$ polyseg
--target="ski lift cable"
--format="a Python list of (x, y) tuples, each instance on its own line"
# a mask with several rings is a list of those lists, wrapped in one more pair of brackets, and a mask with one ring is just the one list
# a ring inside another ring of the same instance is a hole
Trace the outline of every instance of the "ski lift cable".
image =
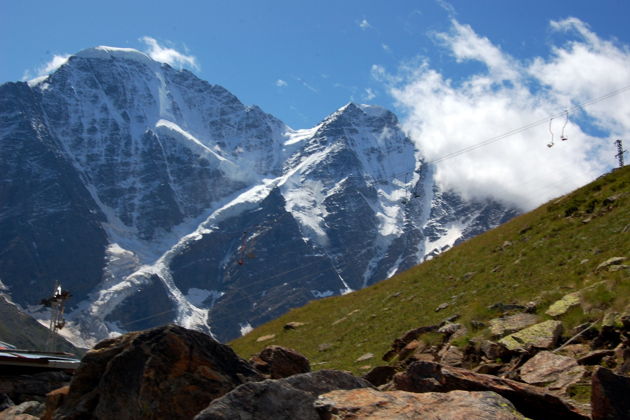
[[(569, 113), (576, 112), (586, 107), (600, 102), (606, 100), (630, 90), (630, 84), (621, 88), (609, 92), (596, 98), (577, 104), (572, 107), (565, 109), (561, 112), (540, 119), (493, 137), (487, 139), (480, 142), (446, 154), (431, 160), (427, 160), (422, 163), (427, 164), (435, 164), (459, 156), (486, 146), (546, 123), (550, 123), (550, 132), (551, 130), (551, 120), (561, 117), (565, 118), (562, 136), (568, 123), (568, 117)], [(392, 174), (392, 177), (396, 178), (412, 173), (408, 170), (406, 171)], [(350, 177), (359, 177), (359, 175), (352, 174)]]
[(532, 128), (548, 122), (552, 119), (568, 115), (569, 112), (577, 111), (583, 108), (608, 99), (630, 90), (630, 85), (621, 88), (607, 93), (599, 97), (578, 104), (561, 112), (538, 120), (496, 136), (489, 138), (478, 143), (474, 144), (453, 152), (448, 153), (442, 156), (427, 162), (428, 163), (437, 163), (486, 146), (516, 134), (523, 132)]

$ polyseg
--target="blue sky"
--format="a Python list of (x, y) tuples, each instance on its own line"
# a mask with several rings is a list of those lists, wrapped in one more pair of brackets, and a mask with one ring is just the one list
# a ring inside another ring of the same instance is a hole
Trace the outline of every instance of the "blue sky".
[[(618, 0), (436, 1), (299, 0), (165, 1), (66, 1), (0, 0), (0, 82), (25, 80), (40, 75), (50, 64), (85, 48), (100, 45), (136, 48), (177, 67), (187, 67), (204, 80), (226, 87), (248, 105), (256, 104), (294, 128), (309, 128), (349, 101), (381, 105), (394, 110), (429, 160), (437, 160), (447, 154), (545, 118), (630, 84), (630, 31), (627, 20), (630, 15), (630, 2)], [(573, 111), (567, 128), (573, 131), (571, 146), (561, 144), (547, 150), (550, 134), (547, 124), (454, 160), (438, 168), (438, 179), (473, 196), (492, 189), (525, 207), (591, 179), (615, 163), (606, 148), (609, 138), (630, 133), (630, 113), (623, 103), (630, 102), (630, 93), (622, 93), (589, 109)], [(514, 186), (524, 180), (532, 187), (525, 193)], [(552, 121), (551, 132), (561, 130), (561, 118)], [(532, 164), (554, 168), (543, 171), (531, 171)], [(502, 189), (495, 186), (497, 177), (503, 178)]]

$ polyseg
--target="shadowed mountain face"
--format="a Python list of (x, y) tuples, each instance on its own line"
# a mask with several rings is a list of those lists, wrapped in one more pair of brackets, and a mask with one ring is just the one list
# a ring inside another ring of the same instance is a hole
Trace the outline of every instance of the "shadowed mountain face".
[[(375, 106), (348, 104), (311, 129), (294, 130), (256, 107), (247, 107), (222, 87), (208, 84), (187, 71), (177, 71), (134, 50), (100, 47), (79, 52), (47, 79), (27, 83), (8, 83), (0, 86), (0, 281), (13, 300), (23, 306), (36, 305), (59, 280), (73, 295), (68, 316), (76, 344), (88, 345), (115, 332), (145, 328), (171, 321), (211, 333), (225, 341), (312, 299), (359, 289), (391, 275), (514, 216), (515, 211), (490, 202), (468, 202), (434, 184), (432, 170), (390, 112)], [(34, 306), (29, 306), (35, 317), (44, 315)]]

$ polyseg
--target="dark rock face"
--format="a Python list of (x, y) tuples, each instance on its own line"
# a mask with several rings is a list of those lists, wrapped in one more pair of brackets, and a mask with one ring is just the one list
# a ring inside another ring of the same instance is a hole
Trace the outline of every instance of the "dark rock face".
[(464, 369), (444, 366), (431, 362), (413, 362), (406, 371), (395, 375), (391, 389), (413, 392), (447, 392), (455, 390), (476, 391), (493, 391), (511, 401), (519, 412), (528, 417), (535, 419), (579, 419), (586, 420), (588, 416), (581, 414), (573, 407), (559, 398), (534, 386), (507, 379), (498, 378), (494, 376), (474, 373)]
[(630, 418), (630, 377), (617, 375), (608, 369), (600, 367), (593, 373), (592, 380), (592, 392), (591, 396), (592, 414), (593, 420), (621, 420)]
[(371, 389), (359, 389), (347, 391), (333, 391), (319, 397), (315, 405), (322, 419), (388, 419), (459, 420), (482, 419), (507, 420), (519, 420), (524, 418), (508, 400), (493, 392), (479, 392), (453, 391), (445, 393), (427, 393), (417, 394), (401, 391), (393, 391), (381, 392)]
[(278, 379), (288, 377), (297, 374), (310, 372), (310, 364), (307, 358), (296, 351), (288, 348), (273, 345), (267, 347), (257, 355), (252, 358), (250, 362), (255, 369), (272, 379)]
[(126, 419), (191, 418), (211, 401), (225, 394), (237, 386), (249, 380), (262, 379), (245, 361), (241, 359), (228, 347), (217, 342), (207, 335), (172, 325), (141, 332), (133, 333), (101, 342), (86, 354), (70, 385), (70, 389), (62, 405), (54, 414), (54, 418), (63, 419), (96, 418), (109, 419), (113, 418)]
[(8, 83), (0, 86), (0, 181), (0, 274), (14, 301), (24, 304), (36, 304), (53, 290), (55, 279), (63, 279), (65, 288), (72, 290), (74, 296), (70, 304), (80, 301), (101, 279), (106, 243), (106, 235), (101, 225), (104, 217), (77, 173), (64, 155), (62, 147), (50, 131), (40, 105), (41, 97), (24, 83)]
[(267, 380), (260, 382), (244, 384), (222, 397), (211, 402), (209, 406), (195, 417), (195, 420), (267, 419), (279, 419), (321, 420), (313, 405), (319, 395), (338, 389), (352, 389), (370, 387), (369, 383), (345, 372), (326, 370), (316, 372), (301, 374), (278, 380)]

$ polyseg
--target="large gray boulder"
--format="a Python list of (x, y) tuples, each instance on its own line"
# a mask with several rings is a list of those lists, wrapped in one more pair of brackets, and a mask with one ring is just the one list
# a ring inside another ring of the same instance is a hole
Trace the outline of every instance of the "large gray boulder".
[(295, 375), (288, 378), (244, 384), (222, 397), (211, 402), (209, 406), (195, 417), (195, 420), (255, 420), (259, 419), (290, 420), (298, 419), (303, 420), (321, 420), (313, 405), (319, 395), (338, 389), (346, 390), (370, 387), (369, 383), (346, 372), (330, 370), (323, 370), (315, 372)]

